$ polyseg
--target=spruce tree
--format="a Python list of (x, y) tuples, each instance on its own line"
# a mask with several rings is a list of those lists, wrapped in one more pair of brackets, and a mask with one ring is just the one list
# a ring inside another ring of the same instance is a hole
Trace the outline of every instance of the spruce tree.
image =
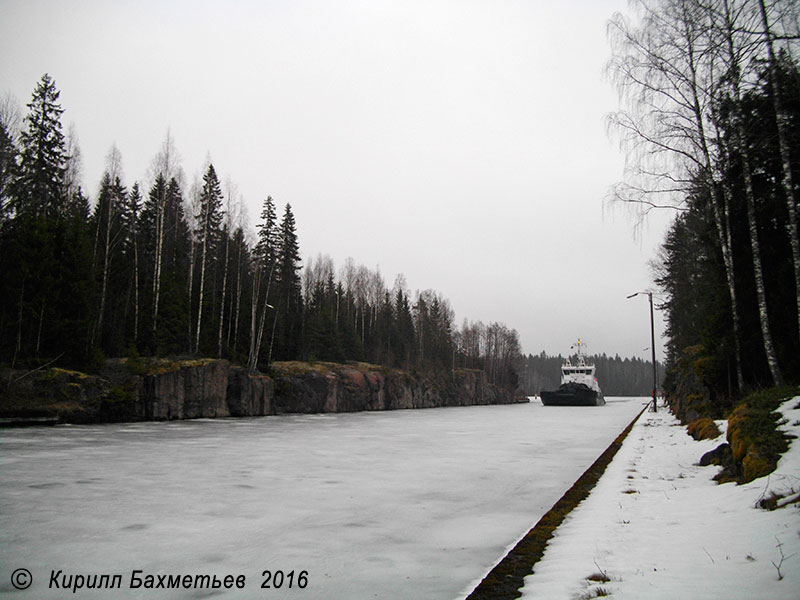
[(78, 365), (87, 358), (88, 311), (92, 287), (88, 273), (91, 258), (83, 256), (87, 234), (87, 202), (77, 187), (70, 198), (64, 194), (63, 181), (66, 159), (60, 120), (63, 110), (57, 102), (59, 94), (51, 78), (44, 74), (34, 91), (19, 139), (19, 161), (5, 172), (12, 178), (7, 185), (4, 213), (9, 220), (0, 231), (0, 342), (4, 355), (12, 364), (19, 360), (59, 360), (63, 363)]
[(123, 225), (125, 233), (125, 240), (124, 253), (126, 266), (125, 271), (128, 283), (126, 297), (129, 309), (126, 313), (132, 313), (131, 318), (126, 319), (126, 336), (135, 349), (137, 345), (139, 329), (141, 285), (140, 278), (140, 235), (142, 204), (142, 198), (138, 182), (132, 186), (123, 210)]
[(195, 236), (200, 246), (199, 283), (197, 318), (195, 334), (194, 351), (201, 352), (201, 335), (204, 303), (208, 300), (206, 296), (206, 279), (209, 271), (208, 266), (211, 262), (216, 260), (216, 254), (222, 235), (221, 227), (222, 221), (222, 195), (220, 183), (213, 165), (210, 164), (203, 179), (204, 182), (200, 198), (200, 212), (196, 215), (197, 227), (195, 231)]
[(60, 94), (49, 74), (44, 74), (39, 82), (28, 105), (29, 112), (25, 119), (25, 127), (19, 138), (20, 160), (18, 174), (14, 183), (14, 207), (17, 214), (41, 215), (53, 219), (60, 214), (63, 202), (62, 189), (66, 163), (66, 154), (60, 119), (63, 110), (57, 102)]
[(115, 261), (122, 250), (125, 239), (122, 217), (127, 196), (127, 192), (118, 175), (113, 176), (107, 169), (104, 175), (92, 220), (95, 230), (94, 270), (97, 276), (100, 295), (97, 305), (96, 319), (92, 334), (92, 344), (99, 342), (106, 352), (113, 350), (115, 354), (119, 348), (111, 348), (105, 334), (105, 330), (120, 332), (116, 326), (108, 327), (106, 322), (107, 302), (109, 295), (118, 299), (120, 290), (110, 290), (110, 281)]
[(287, 360), (299, 358), (302, 326), (302, 306), (301, 283), (299, 273), (301, 266), (295, 220), (290, 204), (287, 204), (279, 228), (279, 242), (277, 262), (277, 283), (278, 291), (276, 319), (273, 325), (272, 338), (277, 345), (275, 349), (275, 355)]
[(139, 231), (142, 241), (142, 276), (143, 305), (148, 309), (142, 313), (143, 325), (141, 330), (144, 334), (143, 347), (150, 353), (155, 354), (161, 291), (161, 272), (163, 261), (163, 248), (165, 228), (165, 210), (167, 191), (167, 181), (160, 172), (156, 177), (149, 191), (142, 210), (141, 221)]
[(401, 368), (409, 369), (413, 363), (415, 346), (414, 337), (414, 323), (408, 296), (399, 288), (396, 293), (394, 311), (395, 316), (397, 333), (395, 345), (395, 365)]
[(232, 240), (233, 247), (232, 254), (234, 262), (234, 269), (231, 295), (233, 304), (229, 313), (229, 322), (226, 342), (235, 360), (243, 361), (244, 359), (240, 350), (240, 326), (246, 312), (243, 307), (248, 298), (247, 287), (253, 283), (249, 276), (250, 252), (242, 226), (235, 228)]
[[(264, 202), (258, 226), (258, 241), (253, 252), (253, 270), (251, 296), (250, 344), (248, 359), (248, 370), (251, 374), (256, 371), (260, 355), (267, 314), (270, 307), (275, 311), (275, 303), (272, 299), (271, 293), (277, 262), (279, 242), (279, 235), (274, 202), (271, 196), (267, 196)], [(273, 331), (277, 313), (273, 314)]]

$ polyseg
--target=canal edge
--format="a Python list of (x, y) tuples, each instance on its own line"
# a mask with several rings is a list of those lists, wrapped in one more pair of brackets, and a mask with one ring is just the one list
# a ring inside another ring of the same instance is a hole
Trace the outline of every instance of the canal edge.
[(637, 421), (647, 409), (644, 407), (619, 435), (536, 524), (492, 569), (464, 600), (514, 600), (520, 597), (525, 578), (533, 572), (533, 567), (543, 556), (550, 539), (569, 513), (588, 496), (599, 480)]

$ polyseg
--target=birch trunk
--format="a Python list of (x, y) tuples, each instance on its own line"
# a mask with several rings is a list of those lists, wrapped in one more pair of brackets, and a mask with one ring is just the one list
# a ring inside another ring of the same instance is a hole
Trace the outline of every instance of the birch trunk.
[(792, 254), (796, 295), (796, 312), (798, 328), (798, 333), (800, 337), (800, 237), (798, 230), (795, 195), (787, 130), (787, 116), (783, 108), (782, 93), (773, 42), (773, 38), (768, 19), (764, 0), (759, 0), (759, 6), (767, 45), (769, 70), (773, 94), (773, 104), (775, 113), (778, 135), (778, 143), (782, 167), (782, 185), (787, 204), (787, 208), (789, 220), (787, 226)]
[[(691, 91), (691, 107), (697, 130), (697, 140), (706, 174), (706, 180), (722, 256), (731, 308), (731, 313), (734, 338), (734, 352), (737, 386), (740, 391), (744, 389), (744, 383), (741, 359), (740, 324), (734, 276), (734, 260), (732, 250), (732, 242), (729, 221), (729, 210), (731, 194), (729, 185), (723, 181), (717, 186), (714, 177), (714, 162), (711, 156), (709, 140), (707, 136), (705, 119), (701, 106), (698, 78), (698, 64), (694, 44), (694, 36), (691, 31), (691, 21), (684, 14), (684, 31), (687, 42), (687, 50), (689, 73), (688, 83)], [(717, 187), (723, 188), (723, 204), (721, 208), (718, 200)], [(716, 142), (722, 148), (718, 131)]]
[(712, 198), (713, 209), (725, 270), (726, 279), (731, 305), (733, 330), (734, 334), (735, 365), (738, 388), (740, 392), (744, 389), (744, 383), (741, 360), (740, 323), (734, 277), (734, 259), (732, 251), (732, 243), (730, 223), (730, 205), (731, 193), (730, 186), (726, 183), (722, 183), (723, 203), (721, 209), (716, 198)]
[(267, 364), (271, 364), (272, 360), (272, 357), (274, 342), (278, 313), (277, 308), (274, 311), (274, 316), (271, 337), (270, 346), (269, 348)]
[(43, 300), (40, 311), (35, 350), (35, 356), (38, 360), (40, 349), (42, 328), (43, 324), (46, 301), (47, 300)]
[[(746, 141), (746, 133), (741, 115), (734, 116), (736, 122), (735, 127), (734, 143), (740, 157), (745, 186), (748, 226), (751, 247), (760, 324), (765, 354), (774, 385), (779, 386), (783, 381), (773, 343), (770, 328), (763, 273), (755, 210), (756, 201), (752, 177), (751, 163)], [(736, 112), (741, 113), (741, 98), (739, 65), (734, 46), (734, 29), (730, 13), (729, 1), (725, 0), (724, 4), (727, 48), (730, 65), (731, 90)]]
[[(255, 354), (256, 364), (260, 351), (262, 342), (267, 310), (270, 306), (269, 301), (269, 296), (271, 285), (273, 279), (275, 267), (275, 261), (273, 261), (271, 267), (267, 283), (266, 291), (259, 324), (255, 348)], [(271, 356), (272, 342), (270, 345), (270, 354), (268, 358), (268, 365), (271, 361)], [(273, 308), (275, 311), (277, 317), (277, 310)], [(274, 326), (273, 328), (273, 338), (274, 336)]]
[(251, 374), (255, 373), (257, 369), (257, 356), (256, 349), (258, 313), (258, 301), (260, 296), (261, 270), (261, 266), (260, 261), (257, 261), (253, 277), (253, 284), (251, 294), (250, 342), (248, 357), (247, 370)]
[(158, 310), (159, 306), (160, 280), (163, 249), (165, 196), (158, 198), (156, 209), (156, 242), (154, 266), (153, 295), (153, 304), (152, 333), (154, 349), (156, 348)]
[[(235, 298), (235, 307), (230, 311), (227, 338), (226, 342), (228, 346), (233, 348), (234, 354), (236, 353), (236, 347), (238, 339), (238, 329), (239, 313), (241, 297), (241, 273), (242, 269), (241, 260), (241, 244), (238, 244), (237, 251), (236, 266), (237, 264), (236, 275)], [(233, 346), (231, 346), (231, 334), (233, 330)]]
[[(189, 311), (191, 316), (192, 297), (194, 273), (194, 266), (196, 247), (195, 239), (190, 239), (190, 257), (188, 279), (188, 287), (187, 291), (189, 302)], [(189, 349), (190, 353), (194, 353), (193, 344), (193, 340), (191, 318), (188, 321), (188, 327)]]
[(227, 231), (225, 231), (225, 253), (223, 275), (222, 297), (221, 300), (219, 321), (218, 336), (218, 346), (217, 350), (218, 358), (222, 358), (222, 348), (223, 330), (226, 299), (227, 288), (229, 252), (229, 237)]
[(195, 352), (199, 352), (199, 346), (203, 307), (203, 301), (205, 277), (205, 271), (208, 236), (208, 212), (210, 209), (210, 201), (206, 203), (206, 210), (204, 216), (202, 245), (200, 271), (200, 276), (198, 302), (198, 314), (195, 341)]
[[(102, 341), (103, 324), (106, 299), (110, 257), (112, 212), (114, 196), (113, 192), (109, 194), (105, 228), (104, 252), (103, 273), (100, 304), (96, 332)], [(92, 344), (93, 346), (95, 341), (93, 338)]]
[(241, 297), (242, 293), (241, 274), (241, 265), (237, 277), (236, 302), (234, 322), (233, 347), (235, 351), (238, 344), (238, 332), (240, 319)]
[(134, 323), (133, 340), (135, 346), (138, 341), (139, 304), (139, 281), (138, 248), (138, 241), (136, 233), (136, 228), (133, 232), (134, 238), (134, 318)]

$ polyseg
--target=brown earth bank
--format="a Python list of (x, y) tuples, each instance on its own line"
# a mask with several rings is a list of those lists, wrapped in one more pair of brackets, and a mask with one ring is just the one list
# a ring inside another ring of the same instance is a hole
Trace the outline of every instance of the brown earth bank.
[(432, 375), (413, 373), (361, 363), (346, 364), (286, 362), (273, 364), (270, 375), (249, 374), (240, 366), (218, 359), (183, 359), (179, 360), (133, 358), (129, 359), (109, 359), (100, 373), (96, 375), (56, 368), (29, 372), (0, 369), (0, 419), (3, 424), (82, 423), (260, 416), (290, 413), (314, 413), (499, 404), (528, 401), (514, 397), (514, 392), (489, 384), (483, 371), (459, 369), (445, 374)]

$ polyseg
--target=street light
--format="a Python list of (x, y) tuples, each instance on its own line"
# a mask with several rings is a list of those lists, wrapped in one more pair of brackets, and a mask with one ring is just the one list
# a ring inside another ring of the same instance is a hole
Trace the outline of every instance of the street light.
[(657, 401), (656, 397), (657, 383), (657, 372), (655, 350), (654, 327), (653, 302), (653, 292), (638, 292), (627, 296), (627, 300), (641, 294), (645, 294), (649, 296), (650, 310), (651, 349), (651, 352), (653, 369), (652, 408), (653, 412), (657, 412)]

